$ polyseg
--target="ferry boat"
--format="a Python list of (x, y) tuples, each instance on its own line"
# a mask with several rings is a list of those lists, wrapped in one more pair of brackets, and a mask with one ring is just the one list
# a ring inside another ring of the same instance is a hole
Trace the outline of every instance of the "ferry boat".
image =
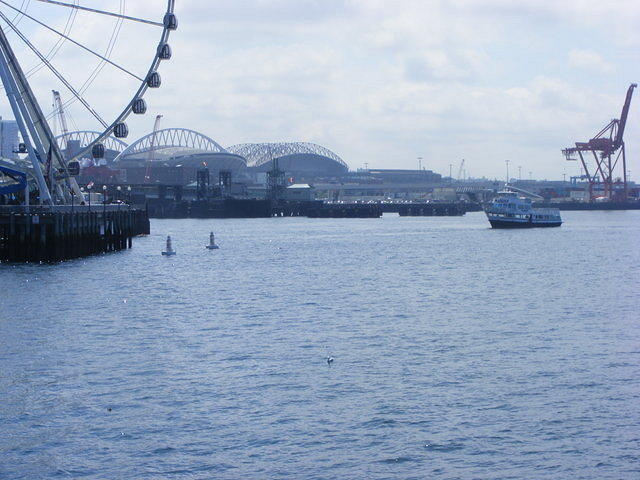
[(498, 194), (489, 205), (484, 209), (492, 228), (521, 228), (544, 227), (559, 227), (562, 223), (559, 210), (556, 208), (533, 208), (531, 199), (521, 195), (512, 187), (508, 187), (504, 191), (498, 192)]

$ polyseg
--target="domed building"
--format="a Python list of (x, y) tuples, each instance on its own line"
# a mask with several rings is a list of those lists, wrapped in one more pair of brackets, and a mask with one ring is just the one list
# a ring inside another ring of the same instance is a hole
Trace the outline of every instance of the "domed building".
[(247, 161), (242, 156), (228, 151), (212, 139), (196, 131), (179, 128), (170, 128), (151, 133), (134, 142), (115, 159), (115, 167), (127, 170), (127, 183), (141, 184), (145, 183), (158, 184), (185, 185), (195, 182), (199, 170), (207, 169), (213, 183), (221, 175), (237, 179), (245, 178), (247, 173)]
[(252, 143), (240, 144), (229, 147), (229, 151), (239, 155), (246, 159), (251, 172), (264, 173), (273, 169), (274, 160), (277, 160), (279, 169), (285, 172), (288, 177), (293, 177), (297, 181), (312, 180), (316, 178), (338, 177), (348, 173), (348, 166), (338, 155), (326, 148), (316, 144), (301, 142), (293, 142), (291, 143)]

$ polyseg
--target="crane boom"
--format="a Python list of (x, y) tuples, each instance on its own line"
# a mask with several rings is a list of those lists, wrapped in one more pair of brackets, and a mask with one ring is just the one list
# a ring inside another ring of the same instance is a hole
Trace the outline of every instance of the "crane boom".
[(633, 91), (637, 86), (635, 83), (630, 85), (627, 92), (625, 102), (620, 116), (617, 133), (614, 144), (615, 148), (619, 148), (622, 144), (624, 131), (625, 129)]
[(151, 182), (150, 181), (151, 167), (153, 158), (153, 154), (156, 142), (156, 135), (159, 129), (161, 120), (164, 117), (161, 115), (157, 115), (155, 119), (153, 130), (153, 134), (151, 138), (149, 151), (147, 159), (146, 169), (145, 174), (145, 179), (144, 177), (145, 183)]
[(65, 114), (63, 105), (59, 91), (52, 90), (54, 102), (55, 109), (59, 119), (61, 130), (61, 134), (65, 136), (68, 134), (68, 128), (66, 120), (66, 116)]

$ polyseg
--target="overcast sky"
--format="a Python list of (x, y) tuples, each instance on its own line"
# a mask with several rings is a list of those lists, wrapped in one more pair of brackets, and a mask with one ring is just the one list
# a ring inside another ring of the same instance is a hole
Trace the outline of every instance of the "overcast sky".
[[(505, 178), (505, 160), (510, 160), (512, 177), (521, 165), (523, 177), (555, 179), (578, 173), (577, 164), (564, 162), (560, 150), (576, 141), (585, 141), (619, 113), (629, 84), (640, 79), (640, 1), (465, 0), (443, 1), (414, 0), (176, 0), (180, 26), (171, 39), (174, 58), (162, 65), (163, 88), (149, 97), (151, 114), (163, 113), (163, 127), (186, 127), (202, 131), (224, 146), (246, 142), (279, 141), (306, 141), (320, 144), (339, 154), (352, 168), (416, 168), (418, 156), (425, 167), (448, 175), (450, 163), (456, 176), (461, 159), (466, 159), (467, 175)], [(640, 178), (640, 98), (634, 99), (626, 136), (632, 178)], [(133, 124), (135, 137), (148, 132), (154, 121), (152, 116)], [(116, 90), (105, 89), (97, 103), (117, 103)], [(151, 8), (151, 0), (128, 7), (128, 13)]]

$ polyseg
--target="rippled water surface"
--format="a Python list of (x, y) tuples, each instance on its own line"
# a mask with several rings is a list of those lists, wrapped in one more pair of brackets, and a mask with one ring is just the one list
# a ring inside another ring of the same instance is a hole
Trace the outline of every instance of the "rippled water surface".
[[(246, 220), (155, 220), (151, 236), (135, 240), (131, 251), (48, 266), (0, 266), (0, 479), (76, 478), (357, 479), (640, 479), (640, 319), (638, 302), (640, 212), (563, 212), (565, 223), (560, 229), (492, 231), (481, 212), (458, 218), (307, 219), (297, 218)], [(169, 259), (160, 256), (165, 236), (171, 233), (178, 256)], [(205, 251), (210, 229), (216, 232), (221, 250)], [(336, 358), (330, 367), (324, 357)]]

